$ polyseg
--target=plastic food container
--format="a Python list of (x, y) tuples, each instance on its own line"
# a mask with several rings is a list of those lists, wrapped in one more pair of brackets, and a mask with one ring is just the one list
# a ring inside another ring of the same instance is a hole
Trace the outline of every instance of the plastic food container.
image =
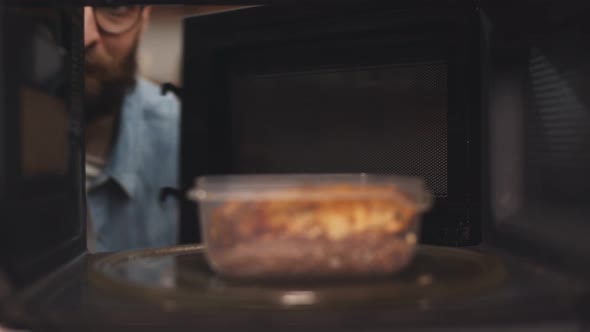
[(201, 227), (208, 261), (214, 271), (223, 276), (235, 278), (295, 278), (379, 276), (396, 273), (406, 267), (413, 257), (418, 240), (421, 216), (431, 205), (431, 195), (426, 189), (422, 179), (411, 177), (356, 174), (337, 174), (333, 175), (260, 175), (210, 176), (197, 178), (195, 188), (189, 192), (189, 197), (199, 203)]

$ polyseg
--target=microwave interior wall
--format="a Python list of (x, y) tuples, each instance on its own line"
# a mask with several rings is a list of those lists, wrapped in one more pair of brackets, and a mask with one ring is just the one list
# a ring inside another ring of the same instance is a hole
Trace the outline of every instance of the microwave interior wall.
[(589, 275), (590, 247), (586, 238), (590, 231), (590, 197), (588, 190), (590, 183), (590, 102), (587, 91), (590, 84), (590, 50), (587, 41), (590, 36), (590, 24), (585, 18), (590, 11), (586, 4), (575, 13), (566, 6), (547, 7), (544, 16), (532, 16), (529, 22), (521, 22), (525, 9), (506, 16), (497, 11), (488, 11), (491, 18), (504, 17), (503, 24), (495, 25), (491, 53), (490, 79), (487, 114), (483, 119), (486, 124), (484, 133), (486, 150), (483, 155), (486, 177), (484, 181), (486, 209), (488, 222), (484, 224), (484, 235), (487, 240), (536, 256), (542, 256), (553, 263)]
[[(424, 177), (436, 200), (433, 210), (424, 217), (423, 242), (447, 245), (472, 245), (480, 242), (479, 132), (481, 29), (478, 13), (472, 8), (449, 8), (396, 13), (394, 8), (378, 13), (347, 12), (345, 8), (330, 21), (309, 10), (291, 7), (291, 14), (282, 22), (272, 22), (273, 30), (266, 27), (268, 18), (281, 13), (279, 8), (254, 8), (186, 21), (184, 87), (189, 93), (183, 97), (182, 130), (182, 170), (183, 186), (190, 187), (197, 176), (210, 174), (301, 173), (361, 173), (400, 174)], [(182, 212), (183, 234), (187, 243), (197, 241), (199, 231), (194, 205), (185, 203)]]
[(0, 240), (2, 247), (0, 254), (0, 278), (4, 273), (16, 288), (20, 288), (84, 252), (85, 248), (84, 197), (82, 182), (82, 155), (83, 147), (81, 143), (82, 89), (82, 40), (81, 11), (74, 8), (3, 5), (0, 20), (1, 76), (0, 159)]

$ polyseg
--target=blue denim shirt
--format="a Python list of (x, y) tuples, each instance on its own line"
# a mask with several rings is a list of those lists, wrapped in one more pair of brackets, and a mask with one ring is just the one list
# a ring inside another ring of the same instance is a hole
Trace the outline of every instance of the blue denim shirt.
[(136, 86), (126, 97), (123, 103), (118, 135), (102, 174), (91, 184), (87, 194), (87, 203), (94, 233), (95, 247), (96, 252), (128, 250), (129, 249), (168, 246), (176, 244), (178, 236), (178, 215), (176, 202), (170, 199), (163, 203), (159, 202), (158, 198), (160, 187), (178, 187), (178, 174), (179, 128), (180, 108), (178, 100), (171, 94), (161, 95), (159, 86), (138, 77)]

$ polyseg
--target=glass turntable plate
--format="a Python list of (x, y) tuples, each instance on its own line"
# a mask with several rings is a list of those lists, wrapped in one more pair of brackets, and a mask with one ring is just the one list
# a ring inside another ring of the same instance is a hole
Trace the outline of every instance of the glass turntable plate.
[(410, 266), (403, 272), (392, 277), (374, 279), (324, 280), (291, 282), (267, 281), (244, 281), (226, 280), (216, 275), (208, 266), (202, 246), (190, 245), (159, 249), (141, 250), (112, 254), (98, 260), (91, 267), (90, 280), (97, 287), (115, 294), (136, 297), (142, 300), (150, 299), (166, 304), (201, 309), (270, 309), (275, 310), (314, 309), (342, 307), (423, 304), (430, 304), (437, 301), (449, 302), (467, 296), (473, 296), (494, 289), (504, 280), (506, 273), (501, 261), (496, 257), (468, 250), (433, 246), (421, 246)]

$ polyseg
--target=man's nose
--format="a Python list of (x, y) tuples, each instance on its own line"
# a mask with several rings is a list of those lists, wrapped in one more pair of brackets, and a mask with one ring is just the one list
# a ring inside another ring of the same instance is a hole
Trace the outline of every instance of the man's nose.
[(95, 20), (92, 7), (86, 6), (84, 9), (84, 40), (85, 48), (89, 47), (89, 46), (98, 42), (100, 38), (100, 34)]

